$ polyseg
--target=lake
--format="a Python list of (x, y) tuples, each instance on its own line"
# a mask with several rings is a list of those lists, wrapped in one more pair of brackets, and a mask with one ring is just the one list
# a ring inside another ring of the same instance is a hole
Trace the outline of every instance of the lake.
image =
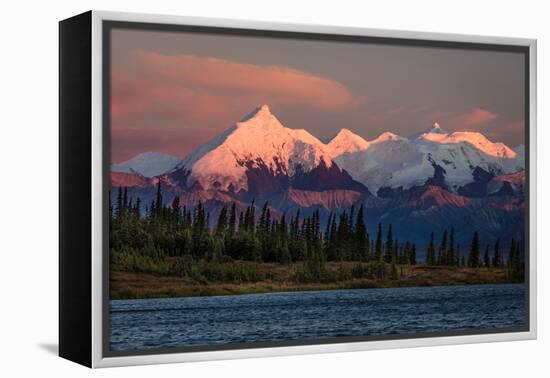
[(113, 351), (137, 350), (164, 347), (176, 347), (218, 345), (234, 343), (319, 339), (343, 336), (365, 336), (395, 334), (409, 334), (419, 332), (515, 327), (524, 325), (526, 320), (525, 299), (525, 286), (521, 284), (501, 284), (497, 285), (481, 285), (342, 290), (254, 294), (249, 295), (132, 300), (110, 300), (110, 315), (111, 323), (110, 346)]

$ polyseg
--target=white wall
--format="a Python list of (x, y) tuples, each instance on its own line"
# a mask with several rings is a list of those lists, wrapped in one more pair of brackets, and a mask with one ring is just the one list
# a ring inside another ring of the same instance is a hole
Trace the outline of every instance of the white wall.
[[(0, 147), (2, 183), (0, 187), (0, 216), (2, 220), (0, 276), (3, 301), (0, 307), (0, 374), (5, 377), (50, 375), (60, 377), (88, 376), (93, 372), (53, 356), (57, 338), (57, 182), (57, 21), (89, 9), (115, 10), (334, 25), (539, 38), (539, 142), (541, 146), (550, 143), (547, 126), (548, 118), (550, 75), (545, 70), (550, 59), (546, 43), (550, 41), (549, 10), (545, 1), (407, 1), (301, 1), (294, 0), (164, 1), (160, 0), (74, 1), (7, 1), (3, 3), (0, 39), (2, 74), (0, 78), (0, 90), (3, 100), (0, 110)], [(549, 372), (549, 335), (547, 289), (550, 285), (543, 248), (549, 243), (539, 230), (539, 327), (539, 341), (534, 341), (293, 357), (101, 370), (94, 372), (95, 376), (220, 377), (287, 377), (303, 375), (308, 377), (385, 376), (438, 377), (493, 376), (497, 377), (540, 376)], [(548, 187), (549, 148), (540, 148), (540, 194)], [(541, 197), (539, 209), (547, 210), (548, 201)]]

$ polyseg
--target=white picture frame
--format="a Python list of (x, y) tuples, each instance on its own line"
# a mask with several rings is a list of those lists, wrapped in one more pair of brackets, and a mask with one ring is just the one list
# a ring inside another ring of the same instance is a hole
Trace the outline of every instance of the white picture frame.
[[(232, 359), (337, 352), (446, 345), (535, 339), (537, 335), (536, 267), (537, 241), (536, 229), (537, 219), (537, 133), (536, 84), (537, 40), (529, 39), (434, 33), (311, 25), (277, 23), (207, 18), (97, 11), (91, 11), (89, 15), (91, 23), (91, 134), (91, 229), (89, 233), (91, 241), (90, 282), (91, 333), (90, 338), (91, 354), (84, 364), (94, 368), (150, 364)], [(359, 36), (459, 43), (491, 44), (521, 46), (529, 50), (529, 103), (528, 114), (529, 118), (528, 165), (529, 254), (528, 265), (529, 330), (524, 332), (496, 333), (432, 337), (406, 338), (346, 343), (338, 343), (208, 351), (143, 354), (116, 356), (108, 356), (104, 349), (106, 332), (104, 320), (106, 302), (104, 282), (105, 262), (104, 258), (105, 238), (105, 218), (104, 214), (105, 192), (104, 148), (103, 76), (104, 62), (103, 58), (104, 21), (214, 27), (321, 34)]]

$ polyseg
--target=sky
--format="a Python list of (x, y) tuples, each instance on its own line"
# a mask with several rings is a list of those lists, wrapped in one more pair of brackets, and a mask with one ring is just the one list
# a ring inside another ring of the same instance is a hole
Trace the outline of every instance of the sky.
[(524, 58), (520, 53), (311, 40), (119, 29), (113, 29), (111, 45), (111, 153), (113, 162), (118, 163), (127, 160), (140, 153), (150, 151), (162, 152), (183, 158), (205, 143), (237, 122), (261, 104), (268, 104), (273, 114), (287, 127), (305, 129), (323, 141), (328, 141), (342, 128), (347, 128), (370, 141), (386, 130), (405, 137), (425, 130), (437, 122), (447, 131), (479, 131), (495, 142), (503, 142), (513, 147), (524, 143)]

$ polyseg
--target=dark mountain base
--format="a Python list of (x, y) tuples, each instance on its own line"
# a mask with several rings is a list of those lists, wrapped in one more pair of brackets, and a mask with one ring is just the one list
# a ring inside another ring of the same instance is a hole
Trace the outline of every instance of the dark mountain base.
[[(274, 217), (294, 215), (298, 210), (302, 216), (311, 216), (314, 212), (319, 211), (322, 230), (326, 225), (330, 213), (338, 214), (355, 206), (356, 210), (362, 203), (365, 208), (365, 220), (369, 232), (374, 233), (378, 224), (392, 224), (396, 233), (403, 238), (422, 245), (426, 244), (431, 232), (439, 235), (454, 226), (458, 243), (465, 245), (470, 242), (473, 232), (478, 231), (483, 240), (492, 243), (498, 239), (521, 239), (524, 233), (524, 221), (525, 203), (521, 194), (513, 191), (508, 183), (504, 183), (498, 192), (486, 197), (471, 197), (453, 193), (439, 186), (425, 185), (405, 190), (388, 190), (381, 196), (375, 197), (353, 186), (349, 189), (308, 190), (289, 187), (274, 194), (253, 197), (249, 194), (226, 192), (214, 190), (203, 190), (199, 188), (183, 188), (179, 181), (183, 178), (178, 176), (178, 180), (169, 180), (165, 177), (160, 178), (164, 202), (170, 206), (175, 197), (179, 197), (180, 205), (192, 210), (200, 201), (210, 215), (211, 227), (218, 216), (221, 209), (235, 203), (238, 212), (244, 211), (253, 200), (258, 211), (267, 201)], [(127, 187), (128, 197), (134, 203), (140, 198), (142, 215), (146, 213), (155, 199), (157, 191), (155, 184), (159, 179), (147, 179), (126, 174), (116, 174), (112, 179), (111, 202), (116, 203), (119, 187)], [(257, 193), (262, 192), (257, 186)]]

